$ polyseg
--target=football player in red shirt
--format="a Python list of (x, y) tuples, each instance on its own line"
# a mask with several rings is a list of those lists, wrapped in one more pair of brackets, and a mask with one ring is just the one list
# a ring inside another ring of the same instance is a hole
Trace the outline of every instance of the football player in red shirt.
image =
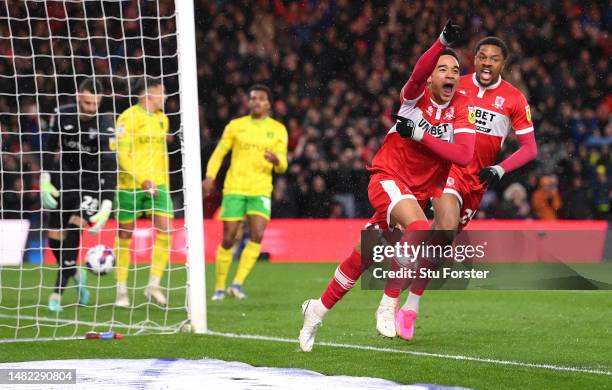
[[(389, 131), (381, 147), (377, 152), (372, 163), (368, 195), (375, 212), (366, 227), (385, 230), (398, 227), (406, 231), (429, 230), (429, 225), (422, 209), (430, 198), (440, 196), (452, 163), (465, 166), (473, 158), (475, 113), (467, 96), (456, 93), (459, 77), (459, 63), (456, 54), (446, 47), (460, 39), (460, 28), (449, 21), (440, 36), (419, 59), (408, 81), (401, 90), (400, 99), (401, 104), (397, 117), (397, 122)], [(306, 300), (303, 305), (304, 323), (299, 336), (300, 348), (304, 351), (311, 351), (316, 332), (324, 316), (354, 285), (368, 265), (362, 263), (359, 243), (349, 257), (339, 265), (330, 283), (319, 299)], [(395, 337), (394, 321), (399, 291), (395, 297), (384, 297), (377, 312), (377, 318), (382, 316), (390, 320), (392, 326), (379, 332)]]
[[(442, 196), (433, 201), (435, 212), (435, 227), (440, 230), (449, 230), (454, 231), (463, 229), (475, 214), (486, 189), (498, 183), (504, 174), (516, 170), (534, 159), (538, 155), (530, 109), (525, 97), (521, 91), (500, 77), (508, 56), (508, 48), (501, 39), (494, 37), (486, 37), (477, 44), (474, 65), (476, 72), (460, 77), (459, 92), (465, 94), (473, 100), (476, 113), (476, 141), (474, 157), (470, 163), (464, 167), (453, 165)], [(519, 144), (518, 150), (500, 163), (496, 163), (504, 141), (512, 130), (515, 134)]]
[[(447, 231), (448, 242), (452, 242), (456, 232), (465, 228), (478, 209), (481, 200), (487, 189), (498, 183), (504, 174), (517, 169), (536, 158), (537, 150), (529, 106), (524, 95), (515, 87), (501, 78), (508, 55), (508, 48), (501, 39), (494, 37), (485, 37), (476, 46), (474, 64), (475, 72), (461, 77), (459, 83), (458, 92), (472, 98), (476, 115), (476, 140), (473, 158), (467, 166), (452, 165), (442, 196), (432, 199), (435, 214), (434, 229)], [(414, 321), (418, 313), (419, 301), (427, 282), (423, 280), (412, 285), (407, 301), (397, 314)], [(519, 144), (518, 150), (500, 163), (496, 163), (504, 141), (512, 130), (516, 136)], [(390, 294), (388, 289), (384, 294)], [(393, 295), (396, 290), (390, 290)]]

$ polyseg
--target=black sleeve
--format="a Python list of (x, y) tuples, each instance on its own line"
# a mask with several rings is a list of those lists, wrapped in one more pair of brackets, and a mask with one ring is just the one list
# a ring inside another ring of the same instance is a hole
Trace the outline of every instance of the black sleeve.
[(117, 164), (116, 153), (110, 148), (110, 143), (115, 141), (114, 119), (110, 116), (105, 116), (100, 122), (99, 135), (100, 133), (99, 140), (100, 166), (101, 178), (104, 184), (101, 190), (102, 192), (101, 196), (102, 200), (113, 200), (117, 183)]
[(49, 124), (43, 135), (42, 159), (42, 166), (41, 170), (50, 174), (53, 183), (59, 183), (59, 170), (56, 162), (57, 150), (59, 142), (59, 108), (55, 108), (55, 114), (50, 117)]

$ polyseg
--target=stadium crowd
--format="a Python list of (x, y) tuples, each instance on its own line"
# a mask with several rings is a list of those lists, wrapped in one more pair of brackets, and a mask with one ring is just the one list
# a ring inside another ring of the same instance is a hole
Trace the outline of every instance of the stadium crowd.
[[(366, 168), (392, 123), (391, 114), (399, 107), (398, 94), (419, 54), (427, 48), (449, 16), (465, 28), (464, 43), (458, 47), (464, 74), (473, 70), (473, 45), (484, 36), (495, 35), (507, 41), (511, 52), (504, 76), (526, 95), (531, 106), (539, 149), (537, 161), (505, 177), (499, 187), (487, 192), (476, 218), (588, 218), (609, 219), (612, 169), (612, 75), (610, 71), (612, 8), (607, 1), (549, 1), (533, 2), (461, 0), (441, 2), (419, 1), (234, 1), (196, 1), (198, 71), (203, 164), (205, 164), (228, 121), (247, 112), (246, 90), (254, 83), (264, 83), (273, 90), (273, 117), (286, 124), (289, 134), (289, 170), (274, 180), (272, 217), (328, 218), (369, 217), (371, 212), (367, 196), (368, 173)], [(55, 98), (36, 102), (35, 96), (19, 100), (20, 118), (6, 113), (15, 112), (18, 100), (0, 94), (2, 137), (3, 194), (3, 211), (38, 208), (37, 174), (19, 174), (39, 170), (34, 154), (40, 147), (39, 133), (47, 117), (38, 115), (37, 110), (49, 113)], [(133, 56), (139, 42), (128, 38), (141, 32), (137, 22), (106, 26), (109, 31), (137, 46), (100, 47), (92, 64), (96, 73), (116, 78), (139, 72), (173, 74), (176, 66), (172, 59), (138, 63)], [(174, 52), (173, 19), (163, 19), (159, 26), (168, 41), (158, 47), (145, 48), (145, 53)], [(4, 54), (0, 59), (0, 74), (12, 74), (12, 61)], [(11, 31), (14, 36), (28, 36), (28, 23), (15, 23)], [(68, 56), (70, 47), (50, 44), (46, 51)], [(210, 216), (221, 200), (219, 194), (206, 203), (205, 212)], [(54, 71), (51, 64), (39, 63), (36, 69), (52, 76)], [(166, 110), (172, 115), (179, 110), (175, 97), (171, 97)], [(104, 24), (93, 23), (88, 31), (104, 35)], [(134, 16), (137, 1), (123, 6), (125, 14)], [(517, 148), (514, 139), (506, 140), (506, 154)], [(173, 174), (173, 189), (181, 189), (180, 174)], [(176, 90), (176, 81), (171, 75), (168, 87), (171, 96)], [(0, 50), (6, 53), (11, 49), (10, 42), (2, 40)], [(19, 60), (24, 70), (31, 70), (33, 61)], [(171, 158), (178, 172), (180, 152)], [(173, 11), (165, 4), (159, 14), (166, 15)], [(19, 136), (3, 131), (20, 128)], [(109, 106), (126, 105), (115, 98)], [(74, 68), (60, 64), (59, 72)], [(155, 24), (144, 30), (158, 32)], [(84, 66), (81, 73), (92, 71)]]
[[(465, 40), (459, 48), (464, 74), (473, 70), (473, 45), (484, 36), (497, 35), (507, 41), (512, 52), (503, 77), (524, 91), (532, 108), (539, 148), (538, 161), (505, 178), (500, 187), (488, 192), (477, 218), (609, 218), (612, 127), (612, 75), (609, 70), (612, 45), (609, 34), (612, 21), (612, 7), (606, 2), (536, 2), (532, 4), (510, 1), (360, 1), (359, 6), (346, 0), (330, 1), (276, 1), (270, 2), (211, 2), (199, 9), (198, 42), (204, 42), (199, 48), (203, 134), (206, 146), (214, 144), (228, 120), (246, 111), (245, 97), (237, 93), (255, 82), (268, 84), (274, 91), (274, 116), (288, 126), (291, 161), (288, 174), (277, 178), (273, 196), (273, 217), (370, 217), (367, 195), (368, 174), (365, 169), (392, 123), (390, 115), (397, 109), (399, 92), (418, 56), (426, 49), (448, 16), (466, 28)], [(509, 138), (505, 150), (514, 151), (516, 142)]]

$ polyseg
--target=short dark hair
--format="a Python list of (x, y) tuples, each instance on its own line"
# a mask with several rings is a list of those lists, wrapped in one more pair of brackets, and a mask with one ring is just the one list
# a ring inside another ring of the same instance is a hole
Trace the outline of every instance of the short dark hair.
[(252, 86), (251, 86), (248, 91), (248, 94), (249, 96), (252, 91), (262, 91), (266, 93), (269, 101), (272, 102), (272, 94), (270, 88), (265, 85), (261, 84), (256, 84)]
[(501, 49), (504, 59), (508, 59), (509, 50), (507, 44), (501, 39), (497, 37), (492, 36), (488, 36), (480, 40), (477, 44), (475, 48), (475, 54), (479, 52), (480, 47), (484, 45), (491, 45), (499, 47)]
[(442, 51), (441, 55), (448, 55), (452, 56), (456, 59), (459, 64), (461, 62), (457, 53), (454, 49), (447, 47)]
[(103, 90), (102, 83), (92, 77), (88, 77), (81, 81), (79, 85), (78, 86), (78, 92), (81, 93), (85, 92), (89, 92), (93, 94), (102, 94)]
[(143, 94), (147, 89), (158, 85), (162, 85), (163, 81), (161, 77), (144, 76), (138, 79), (135, 84), (132, 91), (134, 94), (139, 96)]

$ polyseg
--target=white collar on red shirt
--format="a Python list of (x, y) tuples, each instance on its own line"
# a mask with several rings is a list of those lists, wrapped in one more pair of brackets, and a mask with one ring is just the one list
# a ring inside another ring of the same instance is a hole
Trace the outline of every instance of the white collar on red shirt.
[(452, 99), (443, 104), (440, 104), (436, 103), (430, 96), (430, 101), (432, 105), (436, 108), (440, 109), (444, 109), (447, 108), (452, 100)]
[(476, 78), (476, 74), (474, 73), (473, 72), (472, 77), (473, 82), (479, 89), (479, 91), (477, 95), (479, 98), (482, 98), (486, 90), (492, 90), (498, 88), (502, 81), (502, 79), (501, 75), (499, 76), (498, 81), (491, 85), (486, 87), (481, 86), (478, 82)]

